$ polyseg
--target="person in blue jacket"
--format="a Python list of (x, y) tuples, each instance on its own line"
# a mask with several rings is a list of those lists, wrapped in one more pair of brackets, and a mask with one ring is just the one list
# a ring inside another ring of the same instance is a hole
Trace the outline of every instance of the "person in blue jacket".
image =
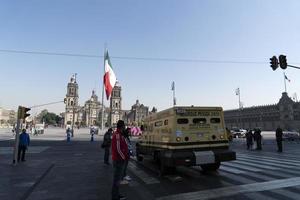
[(19, 141), (18, 156), (18, 163), (20, 160), (20, 155), (22, 152), (21, 158), (21, 162), (26, 161), (25, 158), (25, 153), (30, 143), (30, 138), (28, 133), (26, 133), (26, 129), (23, 129), (22, 132), (19, 137)]

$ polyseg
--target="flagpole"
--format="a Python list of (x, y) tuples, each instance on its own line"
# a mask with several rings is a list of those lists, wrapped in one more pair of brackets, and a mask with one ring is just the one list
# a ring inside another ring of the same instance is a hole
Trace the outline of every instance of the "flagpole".
[(240, 129), (241, 127), (241, 108), (240, 95), (240, 87), (238, 92), (239, 102), (239, 122), (238, 125)]
[(103, 85), (102, 90), (102, 109), (101, 114), (102, 112), (101, 123), (101, 130), (104, 130), (104, 82), (103, 78), (105, 73), (105, 59), (107, 48), (106, 49), (106, 45), (105, 43), (104, 52), (104, 61), (103, 70), (102, 85)]
[(285, 93), (287, 93), (286, 82), (286, 77), (285, 72), (283, 72), (284, 78), (284, 83), (285, 89)]
[(176, 106), (175, 91), (175, 81), (174, 83), (173, 96), (173, 106)]
[(176, 106), (176, 102), (175, 91), (175, 82), (173, 81), (171, 85), (171, 89), (173, 92), (173, 107)]

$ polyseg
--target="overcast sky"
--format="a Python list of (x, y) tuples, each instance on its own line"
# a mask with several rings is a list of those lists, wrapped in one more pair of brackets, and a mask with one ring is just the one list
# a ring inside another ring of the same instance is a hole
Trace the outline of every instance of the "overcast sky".
[[(273, 0), (185, 0), (156, 0), (146, 1), (134, 0), (110, 1), (90, 0), (29, 0), (25, 1), (3, 0), (0, 3), (0, 106), (6, 108), (16, 109), (18, 105), (29, 106), (63, 100), (66, 93), (66, 86), (72, 74), (76, 72), (78, 76), (80, 102), (81, 106), (90, 97), (93, 88), (101, 100), (104, 46), (106, 42), (110, 55), (113, 68), (122, 87), (123, 109), (130, 109), (137, 99), (151, 108), (155, 106), (160, 110), (170, 107), (172, 103), (171, 81), (175, 81), (177, 101), (178, 105), (222, 106), (226, 109), (238, 108), (238, 98), (235, 94), (235, 89), (239, 86), (241, 93), (241, 100), (246, 107), (256, 105), (277, 103), (284, 89), (282, 69), (271, 70), (268, 59), (274, 55), (285, 54), (289, 64), (300, 65), (299, 51), (300, 47), (300, 1), (294, 0), (279, 1)], [(286, 73), (291, 82), (286, 84), (290, 97), (295, 93), (300, 94), (300, 70), (287, 68)], [(95, 55), (101, 57), (80, 57), (8, 53), (1, 50), (10, 50), (78, 54)], [(64, 103), (42, 108), (58, 113), (64, 111)], [(144, 59), (123, 59), (119, 57), (142, 58), (156, 58), (152, 60)], [(166, 57), (171, 60), (161, 60)], [(40, 111), (36, 109), (32, 112)]]

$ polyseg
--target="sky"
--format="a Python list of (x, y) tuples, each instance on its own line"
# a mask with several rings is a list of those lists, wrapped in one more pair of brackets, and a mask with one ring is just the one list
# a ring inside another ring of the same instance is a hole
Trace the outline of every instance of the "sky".
[[(284, 90), (283, 69), (272, 70), (269, 63), (272, 56), (283, 54), (287, 56), (288, 64), (300, 66), (299, 52), (300, 48), (300, 0), (251, 0), (185, 0), (153, 0), (149, 1), (131, 0), (86, 0), (29, 0), (25, 1), (3, 0), (0, 3), (0, 107), (16, 109), (18, 105), (29, 106), (44, 104), (51, 102), (62, 101), (66, 94), (66, 87), (73, 73), (77, 73), (77, 81), (79, 85), (79, 101), (81, 106), (90, 97), (93, 88), (101, 101), (102, 90), (103, 60), (104, 48), (108, 48), (114, 71), (122, 87), (122, 109), (130, 109), (137, 99), (151, 109), (154, 106), (161, 110), (172, 106), (171, 82), (175, 80), (177, 105), (222, 106), (225, 110), (238, 108), (238, 97), (234, 92), (239, 86), (244, 107), (277, 103)], [(292, 96), (296, 93), (300, 97), (300, 70), (289, 68), (284, 72), (291, 81), (287, 83), (288, 95)], [(100, 57), (66, 56), (12, 53), (2, 50), (10, 50), (32, 52), (48, 52), (70, 54), (96, 55)], [(64, 103), (31, 110), (36, 113), (43, 109), (58, 113), (64, 112)], [(155, 58), (153, 59), (132, 59), (134, 58)], [(109, 101), (104, 101), (105, 106), (109, 105)]]

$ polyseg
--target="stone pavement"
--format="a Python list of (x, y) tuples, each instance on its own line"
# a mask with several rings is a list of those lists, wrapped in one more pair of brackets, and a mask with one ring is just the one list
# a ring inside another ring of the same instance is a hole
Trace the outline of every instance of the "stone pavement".
[[(1, 175), (0, 182), (0, 200), (39, 200), (80, 199), (103, 200), (111, 199), (110, 195), (112, 180), (112, 166), (103, 165), (103, 156), (104, 152), (100, 146), (101, 142), (99, 140), (95, 142), (90, 142), (87, 134), (86, 141), (81, 136), (80, 141), (76, 141), (76, 136), (70, 144), (65, 141), (33, 141), (29, 149), (38, 149), (26, 155), (26, 162), (22, 162), (15, 166), (12, 165), (12, 153), (4, 153), (13, 145), (12, 141), (8, 142), (0, 142), (0, 151), (2, 148), (2, 154), (0, 154), (0, 171)], [(120, 189), (130, 199), (135, 199), (139, 196), (128, 186), (125, 186)]]

